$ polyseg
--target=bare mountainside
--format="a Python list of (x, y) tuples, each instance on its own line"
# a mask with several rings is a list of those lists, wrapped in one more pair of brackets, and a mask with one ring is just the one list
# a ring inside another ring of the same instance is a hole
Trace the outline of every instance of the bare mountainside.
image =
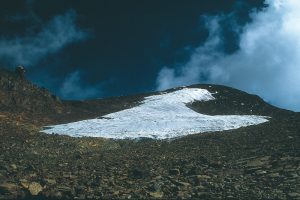
[[(209, 91), (215, 99), (210, 101), (194, 101), (185, 106), (196, 112), (212, 116), (219, 115), (252, 115), (269, 116), (268, 122), (231, 130), (194, 134), (172, 139), (160, 140), (145, 138), (131, 140), (127, 139), (122, 140), (86, 137), (73, 137), (55, 134), (47, 134), (40, 132), (43, 126), (66, 123), (89, 119), (97, 118), (113, 113), (134, 108), (142, 104), (145, 98), (159, 93), (144, 94), (85, 101), (64, 101), (49, 93), (46, 89), (42, 89), (19, 77), (14, 73), (0, 70), (0, 199), (101, 199), (114, 198), (131, 199), (167, 198), (182, 199), (186, 198), (221, 199), (300, 199), (300, 153), (299, 148), (300, 114), (271, 106), (258, 97), (232, 88), (218, 85), (193, 85), (186, 88), (200, 88)], [(168, 93), (179, 90), (183, 88), (175, 88), (163, 92)]]

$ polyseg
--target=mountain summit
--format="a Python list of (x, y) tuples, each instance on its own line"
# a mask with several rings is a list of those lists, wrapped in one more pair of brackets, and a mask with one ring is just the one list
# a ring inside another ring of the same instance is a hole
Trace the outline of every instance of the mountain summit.
[(226, 86), (202, 84), (176, 88), (160, 92), (93, 100), (73, 101), (61, 100), (46, 90), (34, 85), (24, 78), (20, 78), (18, 74), (1, 70), (0, 77), (0, 199), (106, 199), (110, 198), (125, 199), (147, 199), (151, 198), (176, 199), (192, 198), (199, 199), (300, 199), (299, 183), (300, 147), (299, 149), (300, 113), (277, 108), (265, 102), (259, 97)]

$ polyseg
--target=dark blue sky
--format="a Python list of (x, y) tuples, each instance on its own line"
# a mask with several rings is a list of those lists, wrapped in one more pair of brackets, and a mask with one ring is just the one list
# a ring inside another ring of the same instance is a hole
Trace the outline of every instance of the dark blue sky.
[(156, 79), (161, 69), (165, 66), (175, 68), (188, 60), (192, 52), (206, 41), (209, 35), (209, 31), (206, 25), (205, 16), (229, 16), (221, 20), (223, 42), (223, 51), (229, 54), (237, 50), (239, 37), (236, 27), (242, 27), (250, 21), (249, 14), (254, 8), (263, 8), (263, 1), (257, 0), (242, 1), (230, 0), (163, 0), (91, 0), (87, 1), (59, 0), (27, 1), (4, 0), (0, 2), (0, 62), (2, 66), (13, 68), (18, 64), (23, 64), (27, 69), (28, 78), (39, 85), (47, 88), (63, 98), (90, 98), (130, 94), (139, 92), (154, 91), (157, 87)]

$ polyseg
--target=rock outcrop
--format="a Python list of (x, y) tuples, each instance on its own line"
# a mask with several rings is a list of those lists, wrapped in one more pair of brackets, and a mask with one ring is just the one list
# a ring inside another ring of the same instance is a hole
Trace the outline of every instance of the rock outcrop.
[(22, 69), (18, 68), (15, 73), (2, 69), (0, 69), (0, 112), (12, 112), (17, 113), (24, 112), (28, 112), (37, 114), (42, 113), (57, 113), (61, 112), (62, 108), (62, 104), (58, 97), (52, 94), (47, 90), (39, 87), (26, 80), (24, 75)]

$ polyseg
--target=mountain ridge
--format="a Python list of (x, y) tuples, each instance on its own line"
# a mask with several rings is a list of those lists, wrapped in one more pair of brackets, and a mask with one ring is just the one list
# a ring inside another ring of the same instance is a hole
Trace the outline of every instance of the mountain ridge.
[[(1, 99), (0, 104), (2, 112), (25, 112), (37, 114), (43, 114), (46, 110), (48, 114), (59, 115), (63, 113), (77, 112), (86, 117), (90, 117), (98, 115), (102, 115), (132, 107), (138, 104), (147, 96), (158, 94), (162, 92), (171, 92), (185, 87), (178, 87), (156, 92), (142, 93), (134, 95), (112, 97), (100, 99), (88, 100), (61, 100), (56, 96), (50, 93), (47, 89), (38, 87), (25, 79), (25, 80), (20, 79), (16, 73), (2, 69), (0, 71), (0, 93)], [(235, 110), (244, 111), (230, 114), (249, 114), (272, 115), (271, 110), (278, 112), (282, 111), (293, 112), (288, 110), (281, 109), (264, 102), (259, 96), (250, 94), (227, 86), (208, 84), (196, 84), (186, 87), (188, 88), (203, 88), (213, 93), (218, 90), (220, 92), (212, 95), (217, 97), (218, 102), (215, 101), (213, 105), (208, 102), (200, 103), (196, 101), (189, 105), (193, 110), (201, 109), (202, 112), (213, 115), (216, 114), (227, 114)], [(257, 104), (258, 107), (264, 107), (265, 111), (247, 108), (247, 103), (250, 104)], [(68, 115), (64, 115), (57, 121), (63, 121), (63, 118), (68, 118)], [(104, 108), (109, 104), (112, 104), (109, 109)], [(231, 99), (236, 99), (241, 102), (235, 102)], [(75, 120), (79, 117), (74, 117), (74, 119), (67, 119), (70, 120)], [(240, 105), (244, 101), (246, 105)], [(233, 95), (229, 97), (230, 94), (236, 94), (236, 96)], [(251, 96), (250, 100), (246, 98)], [(95, 111), (100, 112), (101, 113), (95, 113)], [(213, 106), (215, 108), (209, 108)]]
[[(191, 109), (211, 115), (228, 114), (259, 114), (272, 117), (267, 123), (230, 130), (189, 135), (173, 140), (156, 140), (152, 139), (130, 140), (117, 140), (85, 137), (79, 138), (54, 134), (45, 134), (40, 132), (42, 126), (57, 123), (63, 123), (93, 118), (137, 106), (143, 101), (145, 96), (162, 93), (161, 92), (97, 100), (79, 101), (64, 101), (50, 96), (41, 89), (24, 80), (19, 80), (17, 76), (12, 73), (8, 74), (9, 78), (4, 78), (0, 72), (0, 80), (5, 83), (0, 84), (0, 93), (3, 97), (0, 106), (0, 199), (105, 199), (109, 198), (126, 199), (130, 198), (137, 199), (161, 198), (166, 199), (182, 199), (186, 198), (205, 199), (300, 199), (300, 176), (299, 172), (300, 158), (299, 138), (300, 126), (300, 113), (280, 109), (265, 103), (260, 97), (223, 86), (209, 85), (195, 85), (190, 87), (207, 89), (213, 94), (217, 101), (196, 102), (186, 105)], [(13, 107), (19, 102), (10, 101), (12, 97), (19, 98), (28, 91), (24, 99), (29, 98), (18, 108)], [(17, 85), (17, 91), (7, 87), (5, 80), (11, 80), (10, 86)], [(57, 106), (50, 109), (49, 113), (44, 112), (46, 107)], [(40, 109), (30, 109), (39, 103)], [(179, 90), (175, 88), (164, 92)], [(38, 94), (38, 98), (31, 98)], [(22, 107), (27, 105), (31, 108)]]

